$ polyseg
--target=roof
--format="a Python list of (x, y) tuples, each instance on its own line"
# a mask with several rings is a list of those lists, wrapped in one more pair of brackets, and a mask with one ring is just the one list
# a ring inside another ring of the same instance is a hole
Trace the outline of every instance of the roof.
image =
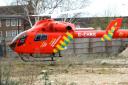
[(25, 12), (23, 6), (24, 5), (12, 5), (10, 6), (0, 6), (0, 15), (7, 15), (20, 14), (25, 14)]
[(0, 15), (0, 19), (4, 19), (11, 18), (25, 18), (27, 16), (19, 15)]

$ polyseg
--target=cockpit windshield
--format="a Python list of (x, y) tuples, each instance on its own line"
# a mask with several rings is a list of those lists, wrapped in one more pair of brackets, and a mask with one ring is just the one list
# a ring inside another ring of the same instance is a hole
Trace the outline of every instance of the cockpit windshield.
[(25, 31), (23, 32), (22, 32), (15, 37), (12, 41), (12, 43), (15, 42), (23, 36), (26, 35), (26, 31)]
[(27, 35), (25, 34), (23, 35), (19, 38), (19, 40), (17, 46), (20, 46), (24, 44), (27, 38)]

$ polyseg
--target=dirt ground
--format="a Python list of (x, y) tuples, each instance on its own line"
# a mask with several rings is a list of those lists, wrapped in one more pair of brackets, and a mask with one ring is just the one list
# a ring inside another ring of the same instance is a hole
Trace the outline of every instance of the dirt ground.
[(9, 62), (11, 62), (11, 66), (10, 66), (12, 70), (11, 75), (12, 75), (12, 79), (18, 81), (22, 81), (22, 84), (25, 85), (128, 85), (128, 57), (121, 56), (117, 56), (93, 55), (87, 56), (84, 54), (82, 55), (75, 55), (75, 57), (70, 55), (69, 57), (69, 55), (62, 58), (57, 58), (55, 62), (51, 64), (50, 62), (23, 62), (19, 60), (14, 60), (10, 61), (9, 59)]
[[(78, 56), (78, 58), (77, 60), (76, 56), (74, 60), (69, 60), (73, 58), (71, 58), (67, 60), (66, 59), (61, 63), (59, 61), (59, 65), (48, 68), (52, 71), (52, 74), (49, 75), (49, 80), (53, 82), (51, 83), (54, 85), (58, 84), (56, 85), (128, 85), (128, 58), (126, 57), (120, 57), (122, 56), (114, 57), (102, 57), (104, 56), (98, 57), (99, 56), (93, 57), (85, 57), (85, 55), (83, 59), (82, 58), (83, 56)], [(41, 84), (45, 81), (36, 81), (35, 85), (36, 84), (39, 85), (43, 85)], [(65, 61), (66, 64), (64, 64), (64, 61)], [(83, 60), (79, 60), (80, 58)], [(48, 71), (47, 68), (46, 70)], [(70, 65), (69, 63), (70, 61)], [(39, 76), (38, 78), (40, 78)], [(71, 62), (72, 61), (74, 62)]]

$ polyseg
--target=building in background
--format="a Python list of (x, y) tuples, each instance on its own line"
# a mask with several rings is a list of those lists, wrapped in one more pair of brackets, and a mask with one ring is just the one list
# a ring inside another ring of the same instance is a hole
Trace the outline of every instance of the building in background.
[(19, 33), (24, 30), (24, 24), (23, 26), (24, 18), (22, 16), (12, 15), (1, 15), (0, 18), (0, 41), (1, 41), (5, 40), (7, 44), (9, 41), (10, 43), (10, 39), (11, 41), (13, 37), (14, 37)]
[(0, 9), (0, 46), (1, 46), (0, 48), (3, 48), (3, 51), (2, 51), (5, 57), (7, 53), (7, 50), (9, 50), (8, 43), (18, 34), (26, 29), (26, 24), (28, 21), (26, 19), (26, 12), (25, 12), (23, 7), (21, 6), (23, 5), (16, 5), (12, 6), (1, 6)]

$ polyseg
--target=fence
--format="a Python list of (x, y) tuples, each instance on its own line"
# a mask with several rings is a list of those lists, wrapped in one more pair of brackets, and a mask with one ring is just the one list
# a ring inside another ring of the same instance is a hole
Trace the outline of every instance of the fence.
[(78, 38), (79, 39), (76, 39), (69, 44), (68, 49), (62, 52), (62, 54), (101, 54), (99, 53), (106, 54), (117, 54), (125, 49), (127, 44), (128, 44), (128, 39), (113, 39), (112, 41), (108, 41), (102, 42), (98, 37), (97, 39), (91, 38), (86, 38), (82, 39)]

